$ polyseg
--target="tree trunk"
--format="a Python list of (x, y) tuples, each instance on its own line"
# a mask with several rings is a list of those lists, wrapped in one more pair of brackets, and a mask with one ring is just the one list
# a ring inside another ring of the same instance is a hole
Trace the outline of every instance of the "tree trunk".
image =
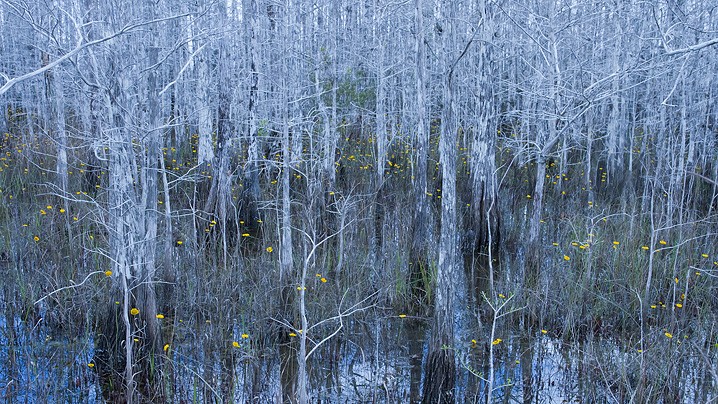
[[(482, 0), (479, 6), (479, 13), (484, 19), (480, 27), (482, 42), (479, 46), (477, 66), (477, 96), (475, 100), (476, 110), (476, 120), (471, 141), (470, 160), (471, 195), (471, 221), (466, 221), (469, 225), (465, 233), (474, 236), (469, 238), (473, 257), (486, 257), (488, 248), (493, 248), (492, 255), (498, 255), (496, 250), (500, 242), (498, 207), (494, 206), (497, 198), (496, 181), (495, 147), (496, 129), (490, 117), (494, 115), (493, 106), (493, 90), (489, 72), (491, 61), (488, 44), (492, 36), (491, 30), (492, 18), (487, 2)], [(489, 234), (492, 235), (493, 244), (489, 245)], [(493, 273), (489, 273), (489, 278), (493, 280)], [(485, 258), (479, 261), (485, 263)]]
[(416, 38), (415, 44), (416, 64), (416, 109), (417, 121), (415, 142), (416, 148), (416, 166), (413, 172), (415, 193), (414, 198), (416, 205), (413, 218), (413, 227), (409, 266), (409, 279), (413, 299), (420, 302), (424, 301), (427, 287), (428, 256), (428, 242), (431, 230), (431, 218), (427, 197), (428, 190), (427, 179), (428, 131), (426, 120), (427, 113), (426, 88), (426, 61), (424, 35), (423, 12), (422, 0), (415, 0)]
[(209, 50), (206, 50), (205, 56), (198, 59), (197, 64), (197, 90), (196, 90), (198, 101), (198, 133), (199, 137), (197, 149), (197, 165), (202, 165), (206, 163), (212, 163), (214, 159), (213, 133), (212, 120), (214, 115), (211, 100), (213, 93), (212, 76), (210, 71)]
[[(145, 89), (148, 101), (146, 115), (141, 117), (144, 127), (140, 133), (132, 124), (136, 120), (126, 114), (133, 110), (130, 94), (136, 76), (132, 71), (116, 72), (111, 65), (107, 75), (115, 81), (104, 98), (108, 118), (106, 124), (109, 159), (108, 219), (109, 251), (112, 263), (113, 292), (108, 303), (108, 316), (100, 323), (97, 354), (99, 373), (109, 375), (110, 380), (102, 384), (115, 389), (119, 386), (125, 385), (125, 396), (117, 399), (130, 403), (136, 400), (157, 400), (161, 395), (156, 382), (160, 367), (161, 339), (157, 315), (157, 303), (154, 289), (156, 240), (157, 236), (158, 166), (161, 155), (161, 127), (156, 71), (149, 71), (147, 82), (138, 86)], [(145, 49), (150, 64), (157, 61), (158, 47), (152, 46)]]
[[(248, 115), (248, 145), (247, 160), (245, 167), (240, 213), (240, 217), (245, 223), (241, 233), (248, 233), (252, 236), (252, 240), (258, 240), (259, 234), (259, 213), (257, 204), (259, 200), (259, 165), (260, 121), (259, 112), (260, 90), (260, 67), (259, 16), (260, 10), (258, 0), (245, 0), (245, 17), (248, 22), (248, 31), (249, 41), (248, 45), (250, 85), (248, 97), (247, 111)], [(230, 191), (228, 183), (228, 192)]]
[[(456, 186), (457, 132), (454, 107), (454, 93), (452, 78), (455, 64), (448, 68), (444, 78), (441, 135), (439, 147), (442, 176), (441, 227), (439, 245), (439, 260), (437, 270), (435, 308), (431, 343), (426, 365), (426, 375), (423, 398), (423, 403), (454, 402), (454, 390), (456, 375), (454, 352), (451, 348), (455, 346), (454, 334), (456, 269), (457, 262), (456, 258), (457, 246)], [(449, 6), (450, 12), (444, 46), (444, 55), (448, 58), (447, 52), (454, 48), (453, 37), (453, 6)]]
[(376, 98), (375, 102), (376, 144), (376, 175), (377, 180), (375, 190), (378, 190), (382, 185), (384, 181), (384, 171), (386, 166), (387, 144), (386, 121), (385, 99), (386, 97), (386, 79), (384, 76), (384, 41), (380, 34), (383, 31), (382, 16), (379, 10), (378, 0), (374, 0), (373, 8), (374, 12), (373, 17), (374, 33), (373, 44), (376, 50), (375, 71), (376, 69)]

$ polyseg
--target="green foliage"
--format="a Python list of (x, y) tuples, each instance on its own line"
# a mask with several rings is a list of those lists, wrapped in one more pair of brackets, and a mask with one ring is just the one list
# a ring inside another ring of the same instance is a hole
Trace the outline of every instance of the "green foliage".
[[(337, 108), (341, 110), (351, 110), (355, 105), (369, 110), (373, 110), (376, 102), (376, 85), (375, 80), (372, 75), (361, 69), (355, 69), (349, 68), (345, 73), (338, 83), (336, 83), (337, 89)], [(332, 105), (331, 92), (333, 83), (329, 82), (324, 82), (324, 91), (325, 105)]]

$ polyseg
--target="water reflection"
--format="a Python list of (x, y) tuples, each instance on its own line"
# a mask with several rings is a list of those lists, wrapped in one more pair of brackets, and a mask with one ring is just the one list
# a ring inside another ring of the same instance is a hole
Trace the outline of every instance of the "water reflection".
[[(476, 343), (464, 342), (453, 348), (461, 359), (457, 377), (457, 390), (464, 403), (483, 403), (487, 398), (488, 349), (495, 349), (493, 402), (504, 403), (629, 402), (648, 397), (663, 397), (664, 402), (707, 402), (714, 399), (715, 368), (702, 365), (698, 358), (671, 366), (675, 378), (665, 375), (665, 391), (658, 391), (648, 378), (655, 374), (648, 369), (641, 373), (642, 363), (648, 362), (634, 349), (621, 348), (616, 341), (591, 337), (579, 342), (569, 343), (548, 331), (544, 334), (539, 330), (504, 334), (500, 343), (492, 346), (484, 330), (475, 329)], [(326, 403), (345, 402), (387, 402), (418, 403), (422, 387), (422, 362), (426, 357), (428, 329), (427, 322), (419, 318), (388, 316), (376, 316), (376, 320), (358, 319), (348, 324), (344, 332), (325, 345), (310, 362), (309, 374), (312, 402)], [(282, 361), (292, 364), (297, 362), (291, 341), (265, 342), (246, 349), (227, 349), (221, 335), (221, 328), (199, 323), (192, 327), (186, 324), (179, 331), (193, 329), (191, 337), (177, 339), (169, 352), (164, 382), (170, 402), (289, 402), (294, 400), (291, 379), (293, 366), (281, 366)], [(58, 333), (41, 324), (31, 324), (16, 315), (8, 315), (7, 304), (0, 320), (0, 374), (3, 401), (8, 402), (95, 402), (99, 400), (99, 383), (91, 366), (93, 339)]]

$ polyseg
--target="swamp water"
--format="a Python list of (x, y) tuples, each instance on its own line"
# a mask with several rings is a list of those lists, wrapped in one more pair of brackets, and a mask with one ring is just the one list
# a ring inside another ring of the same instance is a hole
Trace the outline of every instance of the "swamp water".
[[(488, 349), (491, 345), (495, 355), (493, 401), (502, 403), (631, 402), (639, 381), (641, 363), (654, 352), (622, 347), (610, 339), (590, 337), (583, 342), (567, 343), (549, 330), (540, 330), (530, 333), (501, 333), (503, 341), (493, 346), (476, 334), (476, 344), (468, 340), (455, 348), (459, 362), (456, 392), (460, 402), (485, 402)], [(339, 402), (416, 402), (421, 395), (422, 363), (426, 356), (430, 331), (424, 319), (391, 317), (372, 320), (354, 320), (310, 361), (309, 373), (312, 402), (332, 403)], [(103, 402), (97, 374), (93, 369), (94, 341), (89, 335), (51, 329), (38, 318), (35, 323), (14, 316), (0, 318), (0, 394), (5, 403), (64, 402)], [(205, 323), (193, 324), (183, 321), (176, 331), (176, 344), (167, 352), (166, 379), (171, 402), (185, 403), (250, 402), (276, 402), (281, 395), (280, 360), (296, 360), (295, 357), (282, 358), (278, 349), (251, 347), (256, 344), (249, 338), (228, 354), (214, 347), (213, 325)], [(711, 373), (694, 360), (687, 360), (671, 368), (680, 375), (679, 384), (664, 397), (664, 402), (708, 403), (716, 399), (716, 390), (709, 377)]]

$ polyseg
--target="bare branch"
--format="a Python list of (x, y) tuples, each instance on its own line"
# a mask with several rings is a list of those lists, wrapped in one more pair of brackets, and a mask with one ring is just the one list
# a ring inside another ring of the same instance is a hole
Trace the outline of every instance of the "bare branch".
[(72, 50), (44, 66), (40, 68), (20, 76), (9, 79), (5, 74), (1, 74), (6, 80), (5, 84), (0, 89), (0, 96), (9, 91), (12, 87), (21, 82), (41, 74), (54, 68), (65, 61), (87, 48), (96, 45), (109, 41), (122, 35), (133, 31), (138, 28), (149, 25), (173, 19), (185, 17), (192, 14), (183, 14), (148, 21), (129, 25), (127, 25), (118, 31), (102, 38), (84, 43), (81, 38)]
[(665, 55), (668, 56), (680, 55), (683, 54), (693, 52), (718, 44), (718, 37), (710, 40), (686, 47), (669, 51), (666, 49)]
[(207, 44), (203, 44), (189, 56), (186, 62), (180, 70), (177, 75), (175, 79), (166, 85), (157, 95), (161, 95), (168, 90), (171, 86), (175, 85), (186, 69), (190, 65), (194, 58)]
[(710, 178), (695, 172), (689, 172), (688, 174), (695, 176), (713, 185), (718, 186), (718, 181), (714, 180)]
[(54, 295), (64, 290), (76, 288), (81, 286), (89, 280), (91, 276), (98, 274), (104, 274), (104, 271), (95, 271), (90, 273), (89, 273), (81, 283), (66, 286), (53, 291), (41, 298), (34, 302), (34, 306), (38, 304), (49, 297)]

